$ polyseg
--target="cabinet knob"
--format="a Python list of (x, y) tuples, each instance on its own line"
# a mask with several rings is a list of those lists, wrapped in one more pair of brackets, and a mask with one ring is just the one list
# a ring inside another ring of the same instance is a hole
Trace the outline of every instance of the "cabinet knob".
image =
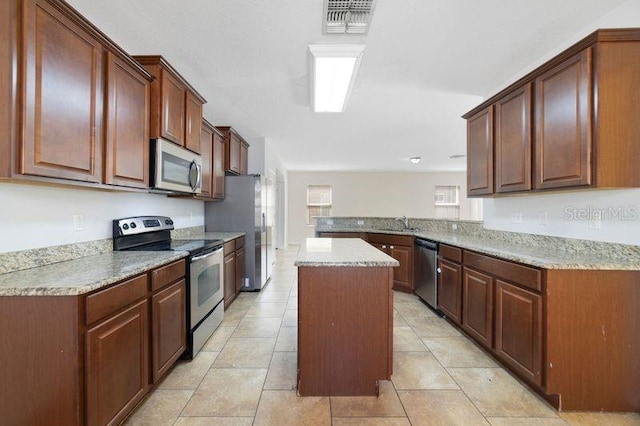
[(392, 249), (393, 251), (394, 247), (393, 244), (392, 246), (391, 244), (390, 249)]
[(386, 245), (382, 245), (382, 248), (385, 249), (388, 247)]
[(437, 269), (437, 273), (440, 274), (441, 272), (441, 268), (438, 267)]

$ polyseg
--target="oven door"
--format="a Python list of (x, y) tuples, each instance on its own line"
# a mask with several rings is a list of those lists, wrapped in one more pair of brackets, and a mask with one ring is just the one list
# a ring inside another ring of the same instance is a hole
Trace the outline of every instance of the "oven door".
[(192, 329), (223, 300), (224, 257), (223, 252), (223, 246), (211, 252), (191, 258), (190, 269), (190, 291), (191, 318), (190, 329)]

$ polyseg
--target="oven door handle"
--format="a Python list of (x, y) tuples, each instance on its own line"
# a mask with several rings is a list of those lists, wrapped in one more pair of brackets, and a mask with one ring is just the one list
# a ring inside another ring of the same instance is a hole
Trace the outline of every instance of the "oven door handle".
[(198, 261), (208, 258), (219, 253), (223, 250), (223, 247), (220, 247), (212, 252), (204, 255), (192, 257), (191, 260), (192, 263)]

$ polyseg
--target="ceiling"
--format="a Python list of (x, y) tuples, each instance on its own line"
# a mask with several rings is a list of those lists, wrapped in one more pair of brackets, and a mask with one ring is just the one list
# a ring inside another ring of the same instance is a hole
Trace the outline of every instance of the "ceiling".
[[(250, 142), (265, 137), (288, 170), (385, 170), (408, 171), (465, 170), (465, 159), (450, 159), (450, 155), (466, 153), (465, 123), (461, 116), (560, 44), (566, 44), (580, 30), (624, 1), (622, 0), (403, 0), (378, 0), (368, 36), (322, 35), (323, 0), (67, 0), (75, 8), (131, 54), (162, 54), (207, 100), (203, 114), (213, 125), (231, 125)], [(367, 43), (361, 65), (346, 111), (340, 114), (313, 113), (309, 105), (307, 44), (340, 43)], [(417, 165), (409, 163), (412, 156), (421, 156), (424, 160)]]

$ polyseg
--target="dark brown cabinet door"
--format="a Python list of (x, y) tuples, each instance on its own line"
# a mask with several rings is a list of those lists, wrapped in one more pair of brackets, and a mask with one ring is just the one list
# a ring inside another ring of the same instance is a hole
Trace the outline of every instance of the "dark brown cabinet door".
[(244, 143), (240, 143), (239, 164), (239, 173), (242, 175), (246, 175), (248, 172), (248, 147), (249, 146)]
[(186, 109), (185, 124), (185, 148), (200, 154), (201, 147), (200, 140), (202, 124), (202, 110), (203, 106), (201, 102), (194, 94), (187, 90), (186, 95), (186, 104), (185, 111)]
[(214, 167), (213, 162), (214, 161), (213, 154), (213, 132), (210, 126), (204, 124), (200, 134), (200, 153), (202, 157), (202, 173), (201, 192), (200, 196), (208, 198), (212, 198), (213, 195), (212, 190), (214, 177), (212, 172)]
[(179, 145), (184, 146), (185, 129), (185, 100), (186, 92), (181, 82), (166, 70), (162, 70), (161, 91), (161, 137), (171, 141)]
[(236, 294), (238, 294), (243, 286), (244, 282), (244, 279), (246, 275), (245, 260), (245, 248), (243, 247), (236, 250), (236, 267), (235, 271), (236, 287)]
[(495, 186), (496, 192), (504, 192), (523, 191), (531, 189), (531, 123), (532, 119), (531, 112), (531, 83), (528, 83), (495, 103)]
[(542, 381), (541, 373), (542, 369), (542, 297), (498, 279), (496, 279), (496, 288), (495, 321), (496, 321), (495, 352), (501, 359), (521, 375), (537, 385), (541, 385)]
[(95, 182), (102, 181), (103, 101), (103, 50), (99, 42), (45, 1), (32, 1), (25, 1), (24, 12), (24, 27), (25, 35), (23, 47), (24, 59), (24, 132), (20, 151), (18, 173)]
[(240, 160), (241, 142), (239, 138), (231, 131), (228, 146), (228, 163), (226, 166), (227, 171), (234, 172), (232, 173), (239, 174), (240, 172)]
[(236, 256), (234, 251), (224, 257), (224, 302), (225, 310), (235, 298), (236, 292), (236, 281), (235, 277), (236, 263)]
[(467, 120), (467, 191), (468, 195), (484, 195), (493, 193), (493, 177), (494, 173), (493, 166), (493, 107), (490, 106)]
[(152, 324), (152, 375), (153, 383), (157, 383), (162, 376), (170, 369), (186, 348), (186, 281), (182, 280), (153, 295), (151, 300)]
[(212, 169), (212, 183), (211, 194), (213, 199), (225, 199), (225, 183), (224, 160), (224, 150), (225, 144), (224, 137), (220, 134), (214, 131), (213, 136)]
[(471, 269), (464, 268), (463, 275), (463, 302), (462, 327), (473, 337), (483, 345), (488, 348), (492, 348), (493, 338), (493, 278), (489, 276)]
[(591, 131), (591, 99), (592, 95), (591, 78), (591, 49), (587, 49), (540, 76), (535, 80), (536, 130), (536, 188), (541, 189), (590, 185), (592, 172)]
[(454, 263), (444, 259), (440, 258), (438, 264), (439, 264), (438, 283), (438, 308), (444, 313), (454, 322), (459, 325), (461, 324), (462, 314), (462, 268), (460, 264)]
[(149, 187), (149, 83), (144, 76), (123, 61), (108, 52), (107, 59), (106, 135), (104, 182), (110, 184), (144, 188)]
[(393, 245), (388, 245), (389, 249), (388, 254), (399, 262), (400, 266), (393, 268), (394, 276), (394, 289), (409, 292), (413, 292), (412, 265), (413, 265), (412, 254), (412, 247)]
[(88, 330), (86, 334), (86, 416), (88, 425), (118, 424), (144, 395), (149, 385), (149, 374), (148, 303), (146, 299)]

